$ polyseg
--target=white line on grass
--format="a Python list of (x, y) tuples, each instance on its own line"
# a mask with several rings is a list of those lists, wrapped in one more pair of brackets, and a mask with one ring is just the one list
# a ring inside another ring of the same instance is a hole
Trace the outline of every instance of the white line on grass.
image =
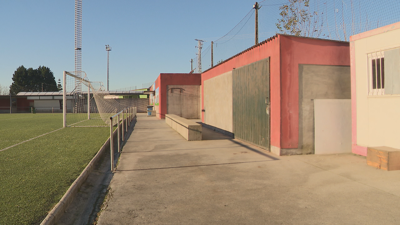
[(59, 128), (59, 129), (52, 131), (49, 132), (38, 136), (32, 138), (18, 143), (13, 145), (0, 150), (0, 152), (4, 151), (19, 145), (30, 141), (46, 135), (60, 130), (64, 128)]

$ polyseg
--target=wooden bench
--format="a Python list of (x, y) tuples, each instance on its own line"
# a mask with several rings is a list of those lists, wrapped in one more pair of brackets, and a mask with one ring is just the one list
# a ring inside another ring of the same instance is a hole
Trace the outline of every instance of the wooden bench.
[(202, 125), (195, 122), (181, 117), (173, 114), (166, 114), (165, 116), (165, 120), (168, 125), (175, 130), (185, 138), (186, 140), (191, 141), (195, 141), (202, 140)]
[(380, 169), (389, 171), (394, 170), (400, 170), (400, 150), (394, 148), (386, 147), (380, 146), (382, 147), (368, 147), (367, 152), (367, 164), (370, 166)]

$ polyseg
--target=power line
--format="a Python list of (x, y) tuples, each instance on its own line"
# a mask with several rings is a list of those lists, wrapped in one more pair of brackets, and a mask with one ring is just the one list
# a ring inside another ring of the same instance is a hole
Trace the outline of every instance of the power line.
[(216, 42), (220, 40), (226, 36), (236, 28), (249, 14), (253, 12), (253, 7), (246, 15), (239, 23), (234, 26), (236, 27), (233, 27), (230, 31), (220, 38), (215, 41)]
[[(252, 15), (250, 15), (245, 23), (238, 31), (237, 33), (236, 31), (236, 34), (232, 36), (232, 37), (227, 40), (223, 42), (217, 44), (222, 44), (226, 43), (231, 40), (236, 36), (237, 36), (237, 35), (245, 26), (248, 22), (252, 16), (254, 12), (253, 10), (251, 14)], [(217, 42), (217, 41), (223, 39), (221, 38), (216, 41), (215, 42)]]

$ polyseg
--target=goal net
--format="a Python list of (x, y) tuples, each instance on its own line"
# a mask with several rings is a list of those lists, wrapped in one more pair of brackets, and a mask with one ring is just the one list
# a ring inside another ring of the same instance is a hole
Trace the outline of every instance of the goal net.
[[(100, 82), (89, 81), (86, 73), (82, 71), (78, 71), (70, 72), (64, 71), (63, 78), (63, 109), (64, 119), (63, 123), (64, 127), (103, 127), (110, 125), (110, 117), (121, 111), (134, 106), (129, 98), (124, 98), (124, 96), (116, 95), (104, 90), (104, 85)], [(116, 120), (112, 122), (116, 124)]]

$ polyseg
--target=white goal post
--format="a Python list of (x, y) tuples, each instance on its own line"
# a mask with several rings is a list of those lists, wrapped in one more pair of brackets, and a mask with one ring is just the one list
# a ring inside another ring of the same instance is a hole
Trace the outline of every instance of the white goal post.
[[(63, 127), (106, 127), (110, 125), (110, 117), (122, 111), (134, 107), (137, 102), (135, 98), (132, 98), (126, 94), (113, 91), (105, 91), (102, 82), (98, 82), (90, 81), (87, 75), (84, 71), (72, 71), (74, 72), (63, 71), (63, 100), (62, 104), (63, 112)], [(118, 122), (115, 119), (113, 126)]]
[(63, 71), (63, 86), (64, 84), (63, 93), (63, 127), (66, 127), (67, 125), (67, 87), (67, 74), (70, 76), (75, 78), (78, 82), (74, 82), (77, 83), (84, 82), (88, 88), (87, 96), (87, 118), (89, 121), (90, 117), (90, 83), (89, 81), (85, 79), (87, 76), (87, 74), (85, 72), (81, 71), (78, 72), (83, 73), (85, 74), (84, 78), (80, 77), (73, 74), (67, 71)]

